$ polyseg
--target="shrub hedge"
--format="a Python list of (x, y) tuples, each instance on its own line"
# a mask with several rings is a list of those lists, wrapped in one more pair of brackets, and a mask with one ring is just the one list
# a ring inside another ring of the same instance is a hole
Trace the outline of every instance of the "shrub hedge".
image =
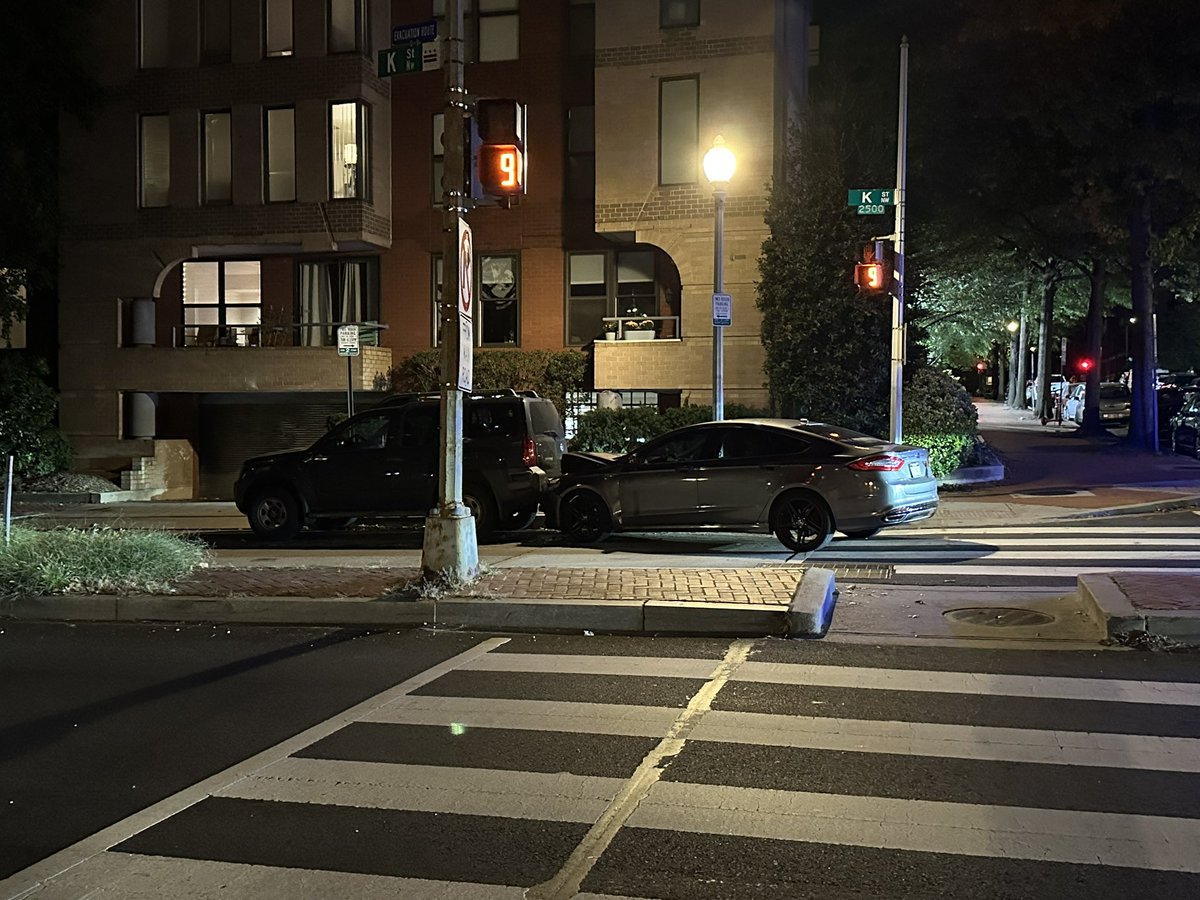
[(929, 449), (931, 471), (937, 478), (945, 477), (961, 465), (976, 442), (978, 425), (977, 412), (966, 389), (954, 378), (934, 368), (922, 368), (915, 371), (905, 388), (903, 418), (904, 442)]
[[(618, 409), (598, 409), (581, 416), (578, 430), (571, 443), (571, 450), (598, 452), (627, 453), (642, 443), (668, 431), (691, 424), (710, 421), (712, 417), (712, 406), (688, 405), (659, 411), (652, 407), (629, 407)], [(726, 406), (726, 418), (764, 417), (770, 414), (764, 409), (734, 404)]]
[(7, 455), (13, 454), (15, 474), (26, 479), (63, 471), (70, 467), (72, 457), (71, 447), (54, 424), (57, 407), (57, 395), (47, 382), (48, 368), (44, 361), (13, 351), (0, 354), (0, 470), (0, 482), (7, 476)]

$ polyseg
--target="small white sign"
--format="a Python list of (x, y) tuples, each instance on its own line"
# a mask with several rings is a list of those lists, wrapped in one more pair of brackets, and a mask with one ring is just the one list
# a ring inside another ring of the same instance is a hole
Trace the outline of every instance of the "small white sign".
[(441, 41), (431, 41), (422, 44), (422, 71), (431, 71), (440, 69), (442, 66), (442, 45)]
[(732, 298), (730, 294), (724, 293), (714, 293), (712, 296), (712, 313), (714, 326), (730, 326), (732, 321)]
[(338, 327), (337, 337), (338, 341), (337, 347), (339, 356), (358, 356), (360, 352), (359, 325), (343, 325)]

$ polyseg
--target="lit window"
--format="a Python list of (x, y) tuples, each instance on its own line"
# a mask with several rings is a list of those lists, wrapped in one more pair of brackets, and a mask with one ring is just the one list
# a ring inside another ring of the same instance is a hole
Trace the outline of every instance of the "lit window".
[(293, 0), (265, 0), (265, 49), (267, 57), (290, 56), (294, 53), (293, 38)]
[(690, 26), (699, 25), (700, 15), (700, 0), (660, 0), (660, 27), (664, 28)]
[(660, 104), (659, 127), (660, 140), (659, 183), (664, 185), (694, 183), (698, 178), (698, 79), (693, 77), (660, 80)]
[(519, 344), (519, 282), (518, 259), (516, 255), (490, 255), (480, 257), (479, 268), (479, 282), (478, 325), (481, 345), (509, 345), (514, 346)]
[[(359, 324), (377, 321), (379, 304), (378, 273), (378, 257), (358, 259), (340, 259), (323, 262), (306, 262), (298, 265), (300, 341), (303, 346), (331, 346), (335, 344), (339, 324)], [(378, 332), (372, 329), (361, 329), (360, 340), (364, 345), (376, 345)]]
[(141, 117), (140, 138), (140, 204), (144, 207), (160, 207), (168, 205), (170, 182), (170, 138), (169, 115), (147, 115)]
[(272, 108), (266, 111), (266, 178), (267, 198), (268, 202), (291, 201), (296, 199), (295, 153), (294, 138), (294, 108)]
[(335, 199), (357, 198), (362, 200), (368, 196), (365, 175), (368, 170), (366, 129), (367, 119), (365, 104), (355, 101), (335, 103), (331, 105), (331, 196)]
[(204, 132), (203, 152), (204, 156), (204, 203), (228, 203), (232, 200), (231, 115), (227, 112), (212, 112), (203, 114)]
[(168, 16), (169, 0), (141, 0), (139, 7), (139, 24), (140, 40), (139, 57), (140, 67), (144, 69), (166, 67), (169, 63), (169, 21)]
[(238, 261), (205, 261), (185, 262), (182, 267), (184, 344), (190, 346), (249, 346), (255, 344), (262, 311), (260, 263), (256, 260)]

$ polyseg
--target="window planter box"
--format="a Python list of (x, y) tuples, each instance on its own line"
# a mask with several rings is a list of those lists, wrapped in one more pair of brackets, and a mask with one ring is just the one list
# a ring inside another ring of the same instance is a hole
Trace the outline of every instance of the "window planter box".
[(628, 330), (624, 332), (624, 340), (633, 340), (640, 341), (651, 340), (655, 338), (655, 332), (652, 330)]

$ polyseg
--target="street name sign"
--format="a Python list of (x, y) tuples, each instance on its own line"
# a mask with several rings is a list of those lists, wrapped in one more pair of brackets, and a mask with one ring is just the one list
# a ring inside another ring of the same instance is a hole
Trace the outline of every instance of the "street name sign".
[(730, 294), (724, 293), (714, 293), (712, 296), (712, 307), (713, 323), (714, 327), (721, 326), (731, 326), (732, 318), (732, 298)]
[(437, 40), (438, 24), (437, 19), (429, 19), (422, 22), (392, 26), (392, 44), (396, 45), (411, 42), (429, 42)]
[(437, 42), (410, 41), (379, 51), (378, 58), (377, 75), (382, 78), (400, 74), (437, 70), (441, 67), (441, 44)]
[(353, 357), (360, 355), (359, 325), (343, 325), (338, 327), (337, 338), (338, 342), (337, 347), (339, 356)]
[(891, 189), (850, 189), (848, 193), (847, 205), (857, 207), (857, 215), (877, 215), (886, 213), (886, 207), (893, 206), (895, 202), (895, 191)]

